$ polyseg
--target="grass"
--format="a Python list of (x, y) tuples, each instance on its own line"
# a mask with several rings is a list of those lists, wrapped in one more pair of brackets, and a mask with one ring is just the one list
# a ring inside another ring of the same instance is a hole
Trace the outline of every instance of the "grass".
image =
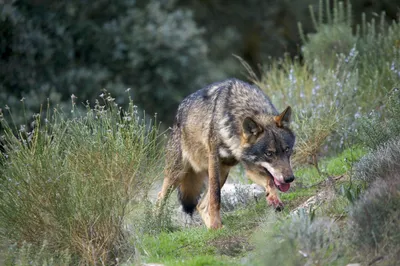
[(321, 171), (319, 174), (318, 170), (314, 167), (304, 166), (296, 169), (295, 174), (297, 178), (295, 186), (305, 187), (309, 187), (314, 186), (325, 180), (329, 176), (334, 177), (338, 177), (352, 171), (353, 164), (361, 158), (366, 153), (365, 149), (361, 147), (354, 146), (346, 149), (337, 155), (335, 156), (322, 159), (319, 166)]
[(260, 226), (259, 230), (255, 231), (254, 238), (257, 248), (254, 252), (250, 254), (250, 265), (265, 265), (266, 261), (270, 265), (346, 265), (347, 259), (341, 256), (344, 246), (342, 243), (336, 241), (340, 231), (336, 224), (331, 219), (321, 218), (314, 218), (305, 212), (301, 212), (288, 216), (283, 219), (279, 219), (272, 217)]
[[(314, 195), (321, 186), (315, 186), (305, 187), (296, 183), (305, 178), (309, 184), (316, 184), (323, 180), (323, 177), (315, 178), (314, 174), (318, 174), (314, 167), (310, 166), (299, 169), (295, 174), (298, 178), (293, 187), (288, 193), (281, 193), (280, 197), (285, 204), (285, 210), (281, 213), (274, 213), (265, 200), (230, 212), (222, 213), (224, 228), (218, 231), (209, 231), (204, 226), (176, 229), (172, 231), (162, 232), (156, 235), (148, 233), (144, 236), (140, 247), (143, 261), (168, 265), (241, 265), (252, 262), (248, 256), (258, 245), (253, 239), (255, 234), (268, 223), (272, 223), (277, 227), (291, 216), (291, 211), (310, 197)], [(365, 152), (361, 147), (357, 149), (348, 149), (336, 157), (327, 158), (321, 161), (324, 170), (340, 175), (349, 174), (351, 164), (355, 163)], [(347, 214), (350, 203), (346, 197), (338, 195), (335, 200), (324, 206), (330, 207), (321, 211), (325, 207), (320, 207), (321, 212), (317, 211), (318, 215), (335, 218), (344, 213)]]
[(16, 136), (7, 121), (2, 118), (2, 124), (5, 130), (3, 141), (5, 150), (0, 159), (3, 166), (0, 171), (0, 235), (2, 242), (14, 243), (19, 247), (26, 244), (32, 252), (43, 249), (57, 257), (65, 253), (70, 254), (72, 263), (95, 264), (107, 264), (124, 256), (124, 248), (129, 248), (125, 242), (125, 217), (145, 198), (152, 183), (158, 175), (161, 150), (159, 145), (157, 127), (140, 119), (133, 105), (126, 111), (121, 110), (114, 103), (112, 98), (108, 96), (103, 106), (98, 102), (94, 108), (87, 107), (87, 112), (72, 119), (67, 119), (57, 110), (50, 117), (50, 110), (44, 119), (37, 115), (32, 131), (19, 130)]
[[(215, 255), (218, 255), (218, 248), (210, 243), (215, 240), (228, 236), (227, 230), (214, 231), (210, 231), (203, 227), (199, 228), (185, 229), (170, 233), (163, 232), (156, 236), (146, 236), (143, 240), (143, 245), (142, 249), (144, 254), (148, 254), (146, 260), (150, 262), (160, 262), (165, 263), (168, 265), (180, 265), (173, 262), (184, 262), (188, 260), (202, 260), (213, 255), (213, 260), (216, 260)], [(219, 259), (225, 260), (221, 254)]]
[(162, 232), (156, 235), (152, 234), (145, 235), (140, 248), (145, 255), (143, 259), (149, 262), (159, 262), (168, 265), (208, 265), (213, 265), (217, 262), (222, 263), (221, 265), (236, 265), (241, 259), (252, 247), (249, 243), (249, 238), (252, 232), (271, 210), (264, 200), (233, 212), (222, 213), (222, 217), (224, 226), (222, 230), (213, 231), (207, 230), (204, 226), (179, 229), (171, 232)]

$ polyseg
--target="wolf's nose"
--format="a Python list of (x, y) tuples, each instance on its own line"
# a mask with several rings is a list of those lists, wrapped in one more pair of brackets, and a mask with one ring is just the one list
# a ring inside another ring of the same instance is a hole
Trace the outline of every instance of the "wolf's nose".
[(294, 176), (291, 176), (284, 178), (284, 180), (286, 183), (290, 183), (294, 181), (295, 177)]

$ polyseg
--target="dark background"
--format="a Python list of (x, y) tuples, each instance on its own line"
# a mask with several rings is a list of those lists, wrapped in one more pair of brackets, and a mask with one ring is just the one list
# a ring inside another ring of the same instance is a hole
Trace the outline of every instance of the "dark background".
[[(211, 82), (230, 77), (246, 79), (245, 70), (232, 54), (238, 55), (251, 65), (256, 72), (273, 58), (282, 57), (286, 52), (291, 56), (301, 56), (301, 43), (297, 23), (301, 22), (305, 33), (313, 32), (310, 14), (309, 5), (314, 5), (314, 13), (318, 10), (318, 0), (248, 0), (244, 1), (202, 0), (151, 0), (147, 1), (109, 0), (90, 1), (80, 0), (59, 1), (39, 0), (22, 0), (10, 1), (0, 0), (0, 108), (10, 107), (16, 118), (20, 117), (24, 108), (29, 118), (33, 112), (38, 112), (41, 104), (46, 105), (48, 98), (52, 106), (68, 109), (71, 104), (71, 94), (77, 96), (78, 107), (88, 100), (92, 105), (104, 89), (111, 93), (118, 103), (126, 103), (128, 92), (136, 104), (150, 115), (156, 113), (165, 126), (171, 123), (176, 107), (185, 96)], [(398, 19), (399, 0), (352, 0), (354, 24), (360, 23), (362, 11), (366, 13), (367, 19), (376, 16), (384, 11), (388, 20)]]

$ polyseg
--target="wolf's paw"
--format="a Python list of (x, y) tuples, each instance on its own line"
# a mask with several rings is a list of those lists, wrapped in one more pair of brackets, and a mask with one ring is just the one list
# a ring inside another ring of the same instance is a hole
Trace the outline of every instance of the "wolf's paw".
[(211, 230), (219, 229), (223, 228), (223, 227), (219, 213), (218, 213), (213, 216), (214, 215), (208, 215), (208, 219), (205, 221), (208, 229), (213, 229)]
[(215, 221), (211, 223), (209, 227), (209, 229), (222, 229), (223, 227), (222, 222), (220, 221)]
[(278, 197), (274, 196), (268, 196), (267, 199), (268, 204), (272, 206), (277, 211), (282, 211), (284, 207), (284, 205)]

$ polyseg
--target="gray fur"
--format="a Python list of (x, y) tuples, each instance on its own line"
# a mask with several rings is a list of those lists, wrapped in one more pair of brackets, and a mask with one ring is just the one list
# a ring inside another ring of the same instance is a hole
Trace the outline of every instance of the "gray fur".
[(242, 122), (247, 117), (256, 117), (260, 120), (264, 120), (272, 115), (278, 115), (278, 112), (269, 99), (261, 90), (256, 87), (242, 81), (235, 79), (228, 80), (212, 84), (194, 93), (183, 100), (179, 107), (176, 119), (176, 124), (184, 131), (188, 127), (199, 132), (203, 132), (201, 141), (205, 144), (208, 142), (209, 129), (213, 127), (220, 143), (226, 147), (225, 151), (232, 155), (236, 160), (240, 160), (242, 153), (240, 145), (240, 138), (242, 130)]
[[(275, 191), (274, 181), (278, 188), (283, 187), (294, 179), (290, 164), (290, 158), (296, 138), (289, 128), (291, 110), (289, 106), (284, 112), (279, 113), (265, 94), (257, 87), (236, 79), (231, 79), (212, 84), (190, 95), (182, 101), (178, 109), (171, 135), (167, 146), (166, 171), (163, 188), (159, 195), (162, 200), (167, 194), (167, 190), (171, 187), (176, 187), (180, 190), (179, 197), (186, 210), (192, 212), (200, 194), (200, 182), (210, 174), (210, 158), (215, 158), (215, 162), (220, 166), (214, 169), (225, 169), (217, 173), (222, 180), (220, 185), (223, 186), (230, 168), (241, 161), (246, 168), (250, 178), (267, 189), (267, 200), (278, 209), (283, 206)], [(200, 204), (203, 219), (207, 220), (207, 204)], [(219, 199), (220, 190), (216, 189), (216, 198)], [(288, 184), (283, 191), (289, 189)], [(271, 153), (269, 157), (265, 155)], [(189, 188), (193, 185), (193, 189)]]

